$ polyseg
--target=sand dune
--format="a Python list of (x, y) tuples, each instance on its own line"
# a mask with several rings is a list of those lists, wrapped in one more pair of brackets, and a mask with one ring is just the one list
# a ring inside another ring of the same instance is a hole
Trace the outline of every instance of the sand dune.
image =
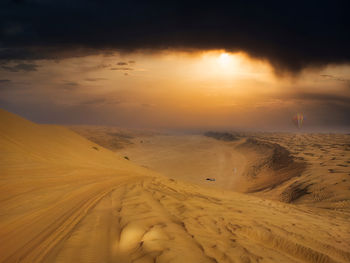
[[(196, 135), (172, 136), (155, 136), (143, 139), (143, 143), (139, 143), (139, 139), (134, 140), (135, 144), (131, 147), (118, 151), (118, 153), (124, 156), (128, 156), (130, 160), (139, 164), (157, 171), (166, 176), (174, 179), (178, 179), (206, 186), (212, 186), (231, 190), (237, 185), (235, 181), (245, 170), (247, 160), (242, 153), (234, 149), (234, 146), (239, 144), (241, 141), (226, 143), (205, 137)], [(205, 178), (215, 178), (216, 182), (208, 182)]]
[(277, 144), (250, 138), (248, 138), (236, 147), (248, 158), (249, 162), (244, 172), (239, 181), (239, 186), (235, 189), (241, 191), (250, 193), (255, 192), (259, 192), (265, 190), (272, 189), (291, 178), (301, 175), (306, 165), (305, 162), (297, 160), (293, 157), (287, 149)]
[(270, 197), (284, 201), (292, 201), (296, 203), (308, 204), (313, 207), (321, 207), (329, 209), (334, 209), (346, 211), (350, 211), (350, 181), (349, 177), (350, 173), (350, 136), (345, 134), (259, 134), (258, 138), (265, 141), (274, 142), (288, 149), (294, 158), (305, 163), (306, 166), (300, 176), (295, 177), (262, 194), (266, 197)]
[(100, 126), (72, 125), (74, 126), (66, 126), (70, 129), (82, 136), (93, 142), (97, 143), (103, 147), (113, 151), (125, 148), (133, 144), (132, 139), (143, 136), (144, 137), (148, 137), (159, 134), (159, 132), (148, 130), (134, 129), (118, 128), (118, 127)]
[[(37, 125), (0, 109), (1, 126), (0, 131), (1, 163), (0, 216), (0, 262), (350, 262), (350, 216), (348, 212), (309, 207), (304, 204), (293, 205), (228, 190), (235, 185), (234, 175), (243, 176), (250, 161), (249, 156), (235, 147), (245, 141), (223, 142), (201, 136), (154, 136), (117, 154), (81, 137), (68, 129), (56, 126)], [(204, 180), (208, 176), (215, 176), (218, 180), (211, 182)], [(153, 168), (159, 172), (135, 164), (136, 163)], [(123, 158), (127, 153), (130, 161)], [(285, 184), (295, 177), (279, 184)], [(201, 165), (196, 162), (202, 160)]]
[[(343, 134), (298, 134), (252, 133), (236, 134), (232, 137), (224, 134), (224, 138), (236, 138), (232, 140), (221, 139), (220, 133), (214, 133), (215, 136), (186, 135), (182, 136), (155, 136), (146, 140), (142, 144), (138, 143), (139, 139), (134, 140), (134, 145), (117, 152), (128, 157), (137, 163), (157, 171), (171, 178), (185, 180), (198, 184), (253, 194), (262, 197), (287, 202), (309, 204), (313, 207), (319, 207), (350, 211), (350, 148), (349, 144), (350, 136)], [(217, 180), (213, 182), (205, 181), (209, 177), (213, 177)]]

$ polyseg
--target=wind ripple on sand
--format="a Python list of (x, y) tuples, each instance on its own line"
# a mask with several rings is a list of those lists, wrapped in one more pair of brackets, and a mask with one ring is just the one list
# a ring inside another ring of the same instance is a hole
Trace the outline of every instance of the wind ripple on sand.
[(321, 216), (294, 206), (228, 192), (222, 193), (212, 190), (204, 190), (196, 186), (186, 185), (174, 180), (159, 178), (145, 180), (124, 185), (112, 191), (101, 200), (74, 229), (61, 245), (46, 255), (46, 262), (211, 262), (350, 262), (349, 248), (350, 234), (346, 219)]

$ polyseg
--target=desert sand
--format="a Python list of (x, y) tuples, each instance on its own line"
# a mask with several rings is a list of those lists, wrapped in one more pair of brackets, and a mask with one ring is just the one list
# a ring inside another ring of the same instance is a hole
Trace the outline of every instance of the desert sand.
[[(258, 134), (240, 135), (235, 140), (225, 141), (201, 135), (174, 136), (170, 135), (134, 136), (129, 143), (113, 152), (79, 135), (68, 128), (52, 125), (39, 125), (0, 109), (0, 170), (0, 262), (202, 262), (350, 262), (349, 159), (349, 135)], [(216, 178), (207, 182), (206, 178)]]
[[(134, 138), (130, 147), (118, 150), (118, 153), (143, 166), (155, 170), (168, 177), (207, 186), (247, 193), (288, 203), (308, 204), (312, 207), (320, 207), (350, 212), (350, 135), (344, 134), (304, 134), (274, 133), (242, 133), (234, 136), (235, 140), (218, 140), (212, 137), (195, 135), (172, 136), (166, 135), (141, 138)], [(204, 180), (207, 178), (216, 178), (214, 182)]]

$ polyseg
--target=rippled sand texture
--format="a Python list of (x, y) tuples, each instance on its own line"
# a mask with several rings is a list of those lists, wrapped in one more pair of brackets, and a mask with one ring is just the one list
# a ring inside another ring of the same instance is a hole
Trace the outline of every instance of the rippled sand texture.
[[(201, 136), (184, 139), (199, 142), (191, 144), (192, 153), (197, 156), (192, 161), (195, 168), (175, 155), (179, 138), (171, 137), (167, 143), (173, 143), (175, 150), (163, 149), (163, 161), (155, 161), (156, 156), (151, 148), (163, 148), (158, 143), (147, 149), (147, 142), (138, 143), (129, 149), (129, 161), (124, 158), (125, 152), (115, 153), (83, 138), (68, 129), (56, 126), (38, 125), (1, 110), (0, 143), (1, 152), (0, 197), (0, 262), (350, 262), (350, 214), (344, 210), (314, 208), (310, 205), (285, 203), (229, 190), (235, 181), (223, 191), (222, 182), (229, 172), (243, 178), (251, 176), (247, 169), (251, 161), (248, 157), (249, 148), (244, 137), (238, 142), (227, 143)], [(223, 164), (218, 168), (222, 173), (217, 175), (216, 186), (204, 179), (216, 171), (210, 167), (218, 162)], [(264, 178), (266, 172), (281, 169), (272, 162), (265, 162), (257, 175)], [(206, 167), (200, 169), (200, 179), (195, 171), (201, 166), (193, 162), (200, 156), (212, 156), (201, 163)], [(162, 175), (158, 165), (166, 161), (169, 169), (179, 169)], [(183, 144), (180, 148), (184, 156), (191, 157)], [(216, 151), (216, 157), (207, 150), (211, 143)], [(171, 178), (176, 173), (183, 173), (180, 177), (188, 181)], [(164, 137), (155, 137), (148, 142), (155, 140), (166, 143)], [(311, 173), (313, 165), (304, 169), (301, 173)], [(284, 177), (280, 185), (289, 182), (293, 178)], [(153, 155), (154, 163), (148, 162), (149, 168), (137, 165), (145, 165)], [(138, 155), (143, 147), (145, 159)], [(261, 179), (266, 187), (270, 179)], [(243, 143), (244, 151), (239, 150), (238, 145)], [(254, 158), (260, 161), (260, 152)], [(264, 189), (269, 193), (274, 189)]]

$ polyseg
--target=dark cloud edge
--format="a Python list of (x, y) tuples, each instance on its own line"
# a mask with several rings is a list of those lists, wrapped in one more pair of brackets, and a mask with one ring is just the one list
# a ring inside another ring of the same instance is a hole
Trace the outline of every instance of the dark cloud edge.
[(275, 1), (244, 0), (230, 1), (170, 1), (123, 1), (93, 0), (83, 1), (53, 0), (49, 1), (29, 0), (14, 1), (5, 0), (0, 5), (0, 61), (16, 60), (62, 59), (70, 57), (78, 57), (96, 54), (110, 55), (115, 52), (124, 53), (139, 51), (152, 52), (167, 50), (225, 50), (229, 52), (244, 52), (253, 58), (268, 61), (279, 75), (285, 72), (295, 74), (308, 67), (321, 67), (331, 64), (350, 64), (350, 41), (348, 12), (350, 8), (350, 2), (345, 0)]
[(322, 70), (324, 67), (335, 65), (350, 65), (350, 59), (349, 62), (346, 58), (339, 60), (307, 61), (301, 62), (295, 65), (289, 65), (278, 59), (271, 58), (267, 55), (250, 52), (244, 49), (236, 48), (224, 48), (219, 46), (211, 48), (201, 48), (181, 46), (175, 47), (166, 47), (162, 46), (158, 47), (126, 48), (116, 48), (106, 47), (96, 48), (77, 46), (72, 46), (70, 47), (30, 47), (0, 48), (0, 66), (1, 64), (3, 69), (9, 62), (24, 63), (30, 63), (42, 60), (53, 60), (58, 62), (65, 59), (74, 58), (78, 58), (96, 55), (106, 56), (106, 57), (115, 55), (130, 56), (134, 55), (136, 53), (159, 54), (167, 52), (199, 53), (209, 51), (223, 50), (224, 52), (237, 53), (241, 52), (247, 55), (250, 59), (263, 61), (271, 65), (275, 74), (279, 76), (290, 75), (297, 75), (305, 69), (310, 68)]

